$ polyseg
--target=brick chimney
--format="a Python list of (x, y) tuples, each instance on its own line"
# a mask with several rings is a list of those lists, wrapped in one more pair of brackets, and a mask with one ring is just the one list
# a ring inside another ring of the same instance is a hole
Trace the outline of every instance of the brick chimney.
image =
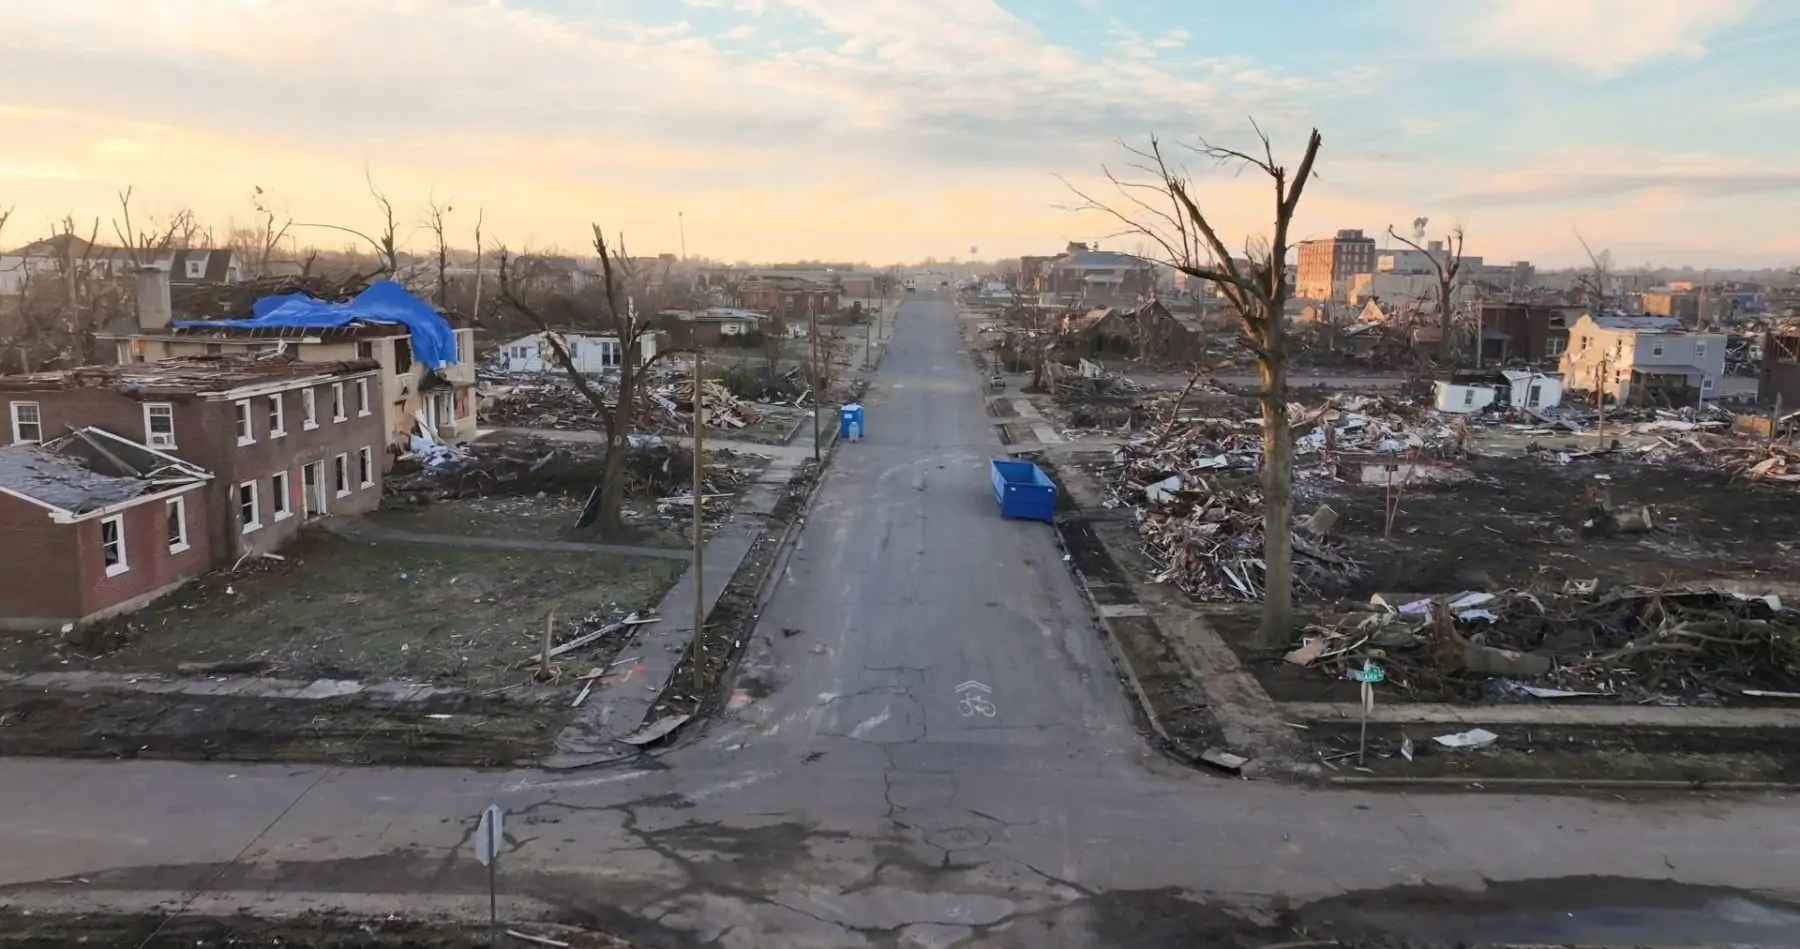
[(170, 329), (172, 320), (172, 308), (169, 272), (153, 267), (140, 267), (136, 273), (136, 307), (139, 328), (144, 331), (157, 331)]

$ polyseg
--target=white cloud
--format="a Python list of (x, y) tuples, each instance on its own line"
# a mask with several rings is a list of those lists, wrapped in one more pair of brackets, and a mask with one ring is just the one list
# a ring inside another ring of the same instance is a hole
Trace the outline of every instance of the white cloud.
[(1192, 37), (1191, 32), (1185, 29), (1177, 28), (1153, 41), (1152, 45), (1158, 49), (1167, 50), (1172, 50), (1184, 48)]
[[(1466, 51), (1554, 62), (1582, 70), (1598, 78), (1613, 78), (1641, 65), (1666, 57), (1694, 60), (1705, 56), (1708, 37), (1744, 21), (1754, 10), (1757, 0), (1484, 0), (1471, 18), (1448, 17), (1451, 45)], [(1444, 8), (1433, 3), (1429, 9), (1441, 12)]]

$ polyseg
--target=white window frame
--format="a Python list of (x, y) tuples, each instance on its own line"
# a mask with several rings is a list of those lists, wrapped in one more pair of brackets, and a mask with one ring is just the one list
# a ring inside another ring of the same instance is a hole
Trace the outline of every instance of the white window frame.
[(185, 552), (190, 549), (189, 531), (185, 505), (185, 496), (166, 500), (165, 511), (165, 528), (167, 523), (168, 512), (174, 512), (179, 529), (177, 538), (169, 542), (169, 551), (172, 555)]
[(310, 386), (301, 391), (301, 401), (303, 420), (303, 430), (312, 430), (318, 428), (316, 398), (316, 390)]
[[(259, 485), (254, 479), (238, 484), (236, 498), (238, 514), (243, 523), (240, 532), (247, 535), (261, 529), (262, 525), (260, 518), (261, 511)], [(249, 502), (250, 514), (248, 518), (243, 517), (244, 497), (243, 492), (245, 488), (249, 489)]]
[(1695, 346), (1695, 354), (1697, 359), (1705, 356), (1706, 350), (1706, 342), (1702, 341), (1696, 341)]
[(240, 447), (250, 445), (255, 442), (253, 427), (253, 415), (250, 399), (238, 400), (234, 403), (237, 416), (237, 437), (236, 444)]
[(333, 489), (336, 498), (343, 498), (349, 496), (352, 484), (348, 453), (342, 453), (335, 456), (332, 474), (334, 480)]
[(372, 413), (369, 380), (365, 378), (356, 380), (357, 417), (365, 417)]
[(1651, 355), (1654, 357), (1662, 357), (1665, 353), (1665, 348), (1663, 343), (1657, 342), (1658, 343), (1653, 343)]
[[(129, 571), (124, 515), (120, 514), (104, 518), (99, 521), (103, 564), (105, 564), (105, 552), (110, 545), (117, 547), (118, 563), (104, 565), (105, 576), (109, 578), (119, 576)], [(106, 529), (108, 525), (113, 525), (115, 538), (111, 545), (106, 542)]]
[[(13, 401), (11, 405), (11, 414), (13, 442), (20, 444), (30, 444), (41, 443), (43, 439), (43, 415), (40, 403), (33, 401)], [(35, 421), (26, 422), (21, 419), (21, 409), (29, 407), (36, 416)], [(36, 427), (36, 438), (24, 438), (23, 429), (27, 426)]]
[(291, 494), (291, 473), (284, 470), (275, 472), (271, 475), (272, 521), (278, 523), (293, 517), (293, 508)]
[(1711, 390), (1715, 388), (1715, 384), (1713, 379), (1703, 377), (1702, 384), (1702, 390)]
[[(173, 405), (169, 403), (144, 403), (143, 408), (145, 439), (144, 444), (149, 447), (160, 449), (175, 449), (176, 445)], [(156, 414), (155, 410), (165, 410), (168, 421), (168, 431), (165, 436), (158, 433), (153, 428), (152, 421)]]
[(357, 478), (360, 483), (359, 487), (364, 489), (372, 487), (375, 483), (375, 471), (372, 446), (367, 446), (357, 449)]
[(347, 419), (344, 388), (343, 383), (333, 383), (332, 388), (332, 397), (333, 423), (343, 422)]
[(285, 422), (285, 407), (282, 393), (275, 393), (268, 396), (270, 423), (271, 429), (269, 434), (271, 439), (284, 437), (286, 433)]

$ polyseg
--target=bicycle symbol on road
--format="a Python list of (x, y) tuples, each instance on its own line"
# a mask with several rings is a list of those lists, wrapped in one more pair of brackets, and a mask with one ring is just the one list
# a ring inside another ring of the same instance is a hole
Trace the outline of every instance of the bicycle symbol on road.
[(997, 713), (997, 708), (988, 697), (992, 689), (977, 681), (969, 680), (957, 686), (955, 690), (959, 694), (958, 710), (963, 717), (973, 717), (978, 715), (992, 719)]

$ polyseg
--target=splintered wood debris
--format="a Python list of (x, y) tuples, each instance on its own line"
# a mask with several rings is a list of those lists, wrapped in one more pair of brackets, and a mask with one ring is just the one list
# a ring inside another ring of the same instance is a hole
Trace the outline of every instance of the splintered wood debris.
[(1590, 697), (1661, 704), (1717, 704), (1745, 696), (1754, 698), (1800, 691), (1800, 618), (1775, 594), (1753, 595), (1705, 586), (1600, 588), (1595, 582), (1570, 582), (1561, 589), (1474, 592), (1438, 597), (1376, 597), (1366, 604), (1349, 604), (1307, 628), (1286, 660), (1341, 679), (1370, 659), (1388, 668), (1391, 685), (1421, 698), (1560, 699)]

